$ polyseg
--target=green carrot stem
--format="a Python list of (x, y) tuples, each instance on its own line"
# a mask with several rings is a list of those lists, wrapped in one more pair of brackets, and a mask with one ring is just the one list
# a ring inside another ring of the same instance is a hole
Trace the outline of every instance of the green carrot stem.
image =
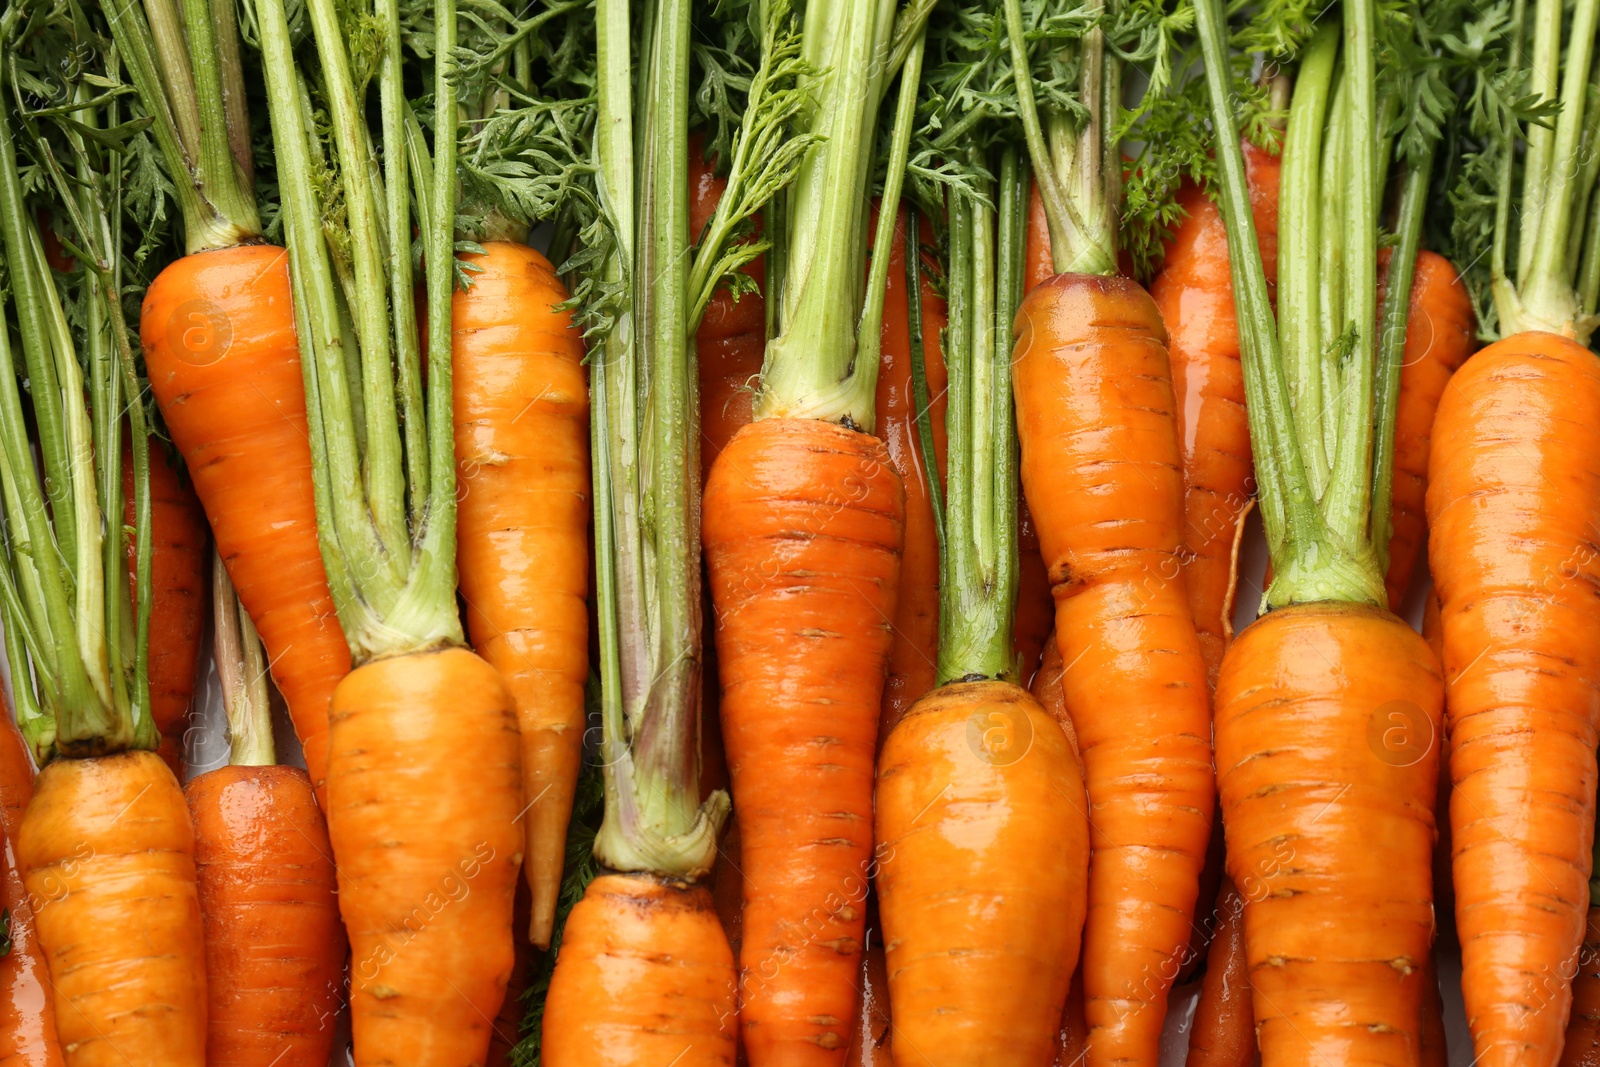
[(266, 666), (262, 647), (251, 620), (240, 603), (219, 554), (212, 553), (212, 589), (215, 659), (227, 719), (230, 748), (230, 764), (236, 766), (268, 766), (277, 763), (272, 730), (270, 698), (266, 678)]

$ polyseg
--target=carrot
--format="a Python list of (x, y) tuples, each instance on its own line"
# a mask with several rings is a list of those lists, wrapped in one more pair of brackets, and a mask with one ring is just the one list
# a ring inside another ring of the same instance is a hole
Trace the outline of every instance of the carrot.
[[(515, 1061), (513, 1051), (522, 1038), (522, 1025), (528, 1009), (527, 993), (536, 976), (540, 952), (524, 938), (516, 938), (514, 961), (500, 1009), (494, 1018), (485, 1067), (510, 1067)], [(513, 913), (513, 928), (520, 929), (526, 927), (530, 918), (530, 892), (524, 882), (517, 887)]]
[(251, 180), (250, 141), (238, 36), (232, 12), (220, 12), (209, 26), (172, 32), (170, 6), (107, 2), (109, 27), (123, 54), (140, 56), (128, 69), (152, 119), (151, 131), (182, 210), (186, 255), (165, 267), (145, 292), (138, 331), (150, 387), (203, 507), (233, 584), (265, 643), (274, 678), (285, 699), (313, 781), (320, 788), (325, 775), (328, 704), (335, 684), (350, 669), (349, 649), (341, 636), (318, 549), (308, 428), (287, 254), (259, 242), (261, 231)]
[(1210, 943), (1203, 984), (1190, 1034), (1187, 1067), (1249, 1067), (1256, 1057), (1256, 1045), (1251, 984), (1247, 966), (1243, 916), (1244, 903), (1231, 882), (1225, 879), (1217, 896), (1217, 927)]
[(229, 725), (230, 763), (191, 780), (185, 791), (194, 828), (198, 892), (204, 926), (208, 999), (206, 1063), (219, 1067), (326, 1067), (335, 1037), (334, 1021), (342, 1004), (346, 943), (337, 908), (334, 866), (326, 827), (306, 771), (276, 764), (264, 660), (252, 623), (239, 613), (237, 600), (219, 556), (213, 567), (213, 607), (216, 659)]
[[(181, 780), (183, 774), (185, 738), (197, 683), (204, 628), (207, 524), (192, 483), (163, 450), (157, 450), (150, 465), (152, 545), (152, 626), (148, 666), (155, 724), (162, 737), (158, 752)], [(131, 447), (125, 442), (123, 465), (126, 526), (136, 525)], [(137, 581), (137, 550), (130, 544), (128, 554), (129, 581)]]
[(891, 1043), (893, 1027), (886, 958), (881, 929), (875, 920), (869, 917), (867, 942), (863, 953), (860, 976), (861, 1008), (846, 1060), (846, 1067), (893, 1067)]
[(524, 245), (494, 240), (483, 244), (486, 253), (463, 260), (479, 268), (470, 290), (456, 292), (453, 305), (456, 457), (461, 496), (458, 513), (458, 570), (473, 647), (504, 676), (516, 703), (522, 741), (524, 873), (533, 895), (529, 939), (541, 948), (548, 947), (565, 854), (565, 834), (578, 774), (584, 724), (584, 688), (588, 674), (586, 598), (589, 507), (587, 400), (582, 343), (566, 311), (555, 310), (568, 296), (545, 256)]
[[(1340, 1062), (1411, 1064), (1419, 1057), (1424, 988), (1434, 932), (1430, 867), (1443, 689), (1439, 665), (1424, 640), (1388, 610), (1384, 580), (1403, 329), (1430, 178), (1433, 140), (1423, 131), (1408, 155), (1394, 151), (1377, 100), (1371, 0), (1345, 0), (1340, 26), (1320, 26), (1301, 51), (1283, 151), (1276, 319), (1254, 226), (1234, 111), (1227, 23), (1217, 0), (1201, 0), (1195, 11), (1217, 144), (1219, 208), (1225, 221), (1262, 515), (1273, 572), (1261, 616), (1227, 647), (1215, 687), (1216, 763), (1230, 877), (1243, 901), (1243, 929), (1257, 1040), (1264, 1065)], [(1379, 176), (1386, 177), (1398, 154), (1402, 162), (1392, 265), (1404, 281), (1378, 300)]]
[[(1229, 587), (1235, 527), (1254, 489), (1238, 331), (1228, 270), (1227, 237), (1220, 213), (1203, 188), (1191, 183), (1178, 192), (1177, 203), (1185, 213), (1168, 246), (1162, 267), (1148, 288), (1166, 326), (1184, 480), (1183, 571), (1189, 602), (1211, 685), (1221, 663), (1228, 621), (1223, 618), (1224, 605), (1232, 600)], [(1263, 262), (1276, 266), (1276, 248), (1278, 157), (1247, 141), (1242, 146), (1250, 184), (1252, 213), (1262, 247)]]
[[(1419, 251), (1413, 277), (1397, 406), (1393, 515), (1386, 582), (1391, 610), (1399, 611), (1426, 533), (1425, 499), (1432, 428), (1439, 401), (1451, 376), (1475, 349), (1475, 319), (1470, 296), (1453, 265), (1435, 252)], [(1388, 256), (1380, 252), (1380, 295), (1383, 290)]]
[(1572, 1005), (1560, 1061), (1561, 1067), (1593, 1067), (1600, 1062), (1600, 907), (1590, 906), (1588, 913), (1586, 932), (1572, 979)]
[(26, 808), (34, 792), (34, 766), (26, 744), (17, 728), (10, 709), (0, 695), (0, 815), (0, 830), (4, 836), (4, 871), (0, 891), (6, 907), (9, 950), (0, 960), (0, 1067), (59, 1067), (65, 1063), (56, 1030), (54, 1006), (46, 962), (38, 938), (31, 899), (25, 885), (16, 847)]
[[(939, 623), (939, 544), (931, 479), (942, 476), (944, 460), (945, 373), (939, 339), (944, 317), (943, 300), (928, 301), (929, 287), (919, 266), (916, 273), (917, 301), (910, 301), (905, 211), (896, 220), (884, 296), (881, 367), (877, 381), (875, 407), (880, 436), (905, 489), (904, 543), (901, 557), (899, 590), (893, 614), (893, 639), (878, 726), (879, 739), (883, 739), (914, 702), (934, 687)], [(913, 345), (920, 341), (923, 382), (928, 409), (924, 416), (915, 379)], [(930, 475), (918, 423), (925, 416), (937, 471)], [(911, 330), (913, 307), (919, 314), (915, 342)]]

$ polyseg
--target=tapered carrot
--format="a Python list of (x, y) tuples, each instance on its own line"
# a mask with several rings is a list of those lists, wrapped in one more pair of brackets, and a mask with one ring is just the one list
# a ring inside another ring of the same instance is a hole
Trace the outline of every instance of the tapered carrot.
[[(1449, 379), (1476, 347), (1475, 322), (1471, 299), (1454, 266), (1442, 256), (1424, 249), (1418, 253), (1412, 284), (1396, 418), (1392, 531), (1386, 580), (1390, 609), (1399, 611), (1426, 533), (1425, 499), (1432, 428), (1439, 400)], [(1389, 257), (1383, 255), (1380, 272), (1380, 293)]]
[[(141, 4), (105, 0), (110, 28), (123, 54), (140, 57), (128, 70), (152, 120), (151, 130), (182, 210), (186, 255), (167, 266), (146, 289), (138, 330), (150, 387), (211, 525), (213, 537), (244, 606), (256, 623), (315, 784), (325, 777), (328, 704), (334, 687), (350, 666), (349, 650), (339, 630), (318, 547), (307, 420), (287, 253), (259, 242), (261, 229), (252, 186), (250, 143), (238, 34), (231, 9), (185, 31), (152, 33)], [(147, 19), (159, 28), (170, 24), (171, 7), (155, 5)]]
[(1187, 1067), (1249, 1067), (1256, 1055), (1252, 994), (1246, 959), (1242, 900), (1230, 881), (1225, 881), (1218, 895), (1215, 916), (1217, 927), (1210, 944), (1206, 971), (1190, 1034)]
[(333, 858), (326, 825), (305, 770), (276, 764), (264, 657), (252, 624), (243, 616), (219, 558), (212, 572), (215, 657), (229, 723), (230, 764), (194, 778), (185, 791), (194, 828), (199, 901), (204, 922), (208, 998), (206, 1063), (212, 1067), (326, 1067), (335, 1040), (335, 1022), (342, 1004), (346, 941), (339, 919)]
[(1600, 906), (1591, 906), (1588, 911), (1586, 931), (1571, 979), (1572, 1002), (1560, 1063), (1562, 1067), (1594, 1067), (1600, 1063)]
[(565, 857), (565, 839), (580, 762), (584, 721), (584, 688), (588, 673), (586, 606), (589, 500), (587, 398), (582, 343), (567, 311), (556, 309), (568, 296), (545, 256), (525, 245), (493, 240), (465, 261), (479, 268), (469, 290), (456, 292), (453, 305), (456, 459), (461, 496), (458, 512), (458, 570), (473, 647), (503, 675), (516, 703), (522, 741), (524, 873), (533, 895), (529, 937), (536, 946), (548, 947)]
[(31, 899), (24, 883), (16, 844), (26, 808), (34, 792), (34, 764), (21, 734), (17, 729), (8, 701), (0, 700), (3, 719), (0, 723), (0, 830), (4, 836), (4, 866), (0, 887), (8, 917), (7, 933), (11, 948), (0, 960), (0, 1067), (60, 1067), (64, 1061), (56, 1029), (54, 1005), (47, 967), (37, 935)]
[[(208, 527), (191, 481), (165, 449), (153, 444), (150, 471), (152, 550), (152, 599), (149, 667), (153, 717), (161, 738), (159, 753), (181, 780), (183, 772), (184, 745), (197, 682), (204, 628), (207, 587)], [(135, 527), (133, 470), (130, 447), (124, 446), (125, 524)], [(137, 546), (128, 546), (129, 580), (136, 580)]]
[[(905, 212), (896, 219), (884, 295), (881, 368), (878, 376), (875, 406), (879, 433), (905, 489), (905, 526), (899, 589), (893, 617), (893, 640), (878, 727), (882, 739), (910, 706), (934, 686), (939, 626), (939, 545), (930, 478), (942, 476), (944, 457), (945, 372), (939, 338), (943, 323), (943, 300), (925, 304), (928, 293), (920, 268), (917, 272), (918, 300), (909, 300)], [(913, 307), (920, 311), (918, 330), (928, 406), (926, 416), (921, 410), (914, 381), (910, 315)], [(926, 418), (938, 471), (929, 473), (918, 421)]]

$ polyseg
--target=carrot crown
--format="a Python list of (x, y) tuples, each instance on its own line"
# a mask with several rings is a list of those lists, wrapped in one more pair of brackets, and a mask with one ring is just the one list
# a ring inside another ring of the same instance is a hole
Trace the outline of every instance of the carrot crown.
[(806, 71), (795, 25), (782, 1), (770, 4), (744, 112), (729, 146), (729, 185), (698, 246), (690, 244), (688, 175), (691, 0), (651, 0), (642, 19), (645, 34), (637, 64), (630, 55), (634, 15), (628, 0), (599, 0), (597, 7), (596, 199), (604, 211), (587, 232), (593, 249), (577, 291), (593, 339), (591, 387), (605, 815), (593, 850), (608, 868), (692, 879), (709, 872), (730, 799), (720, 790), (701, 803), (698, 782), (701, 596), (698, 435), (693, 335), (715, 289), (766, 246), (730, 243), (789, 177), (807, 142), (789, 143), (786, 129), (805, 101), (796, 83)]
[(143, 102), (184, 219), (187, 252), (227, 247), (260, 238), (261, 228), (253, 190), (254, 177), (240, 42), (234, 0), (146, 0), (101, 0), (113, 38)]
[[(868, 432), (872, 431), (884, 282), (905, 164), (920, 69), (923, 27), (932, 3), (911, 2), (896, 21), (895, 0), (812, 0), (805, 10), (802, 56), (809, 69), (800, 86), (809, 98), (796, 117), (799, 131), (807, 139), (791, 189), (768, 226), (777, 233), (780, 251), (769, 264), (773, 300), (777, 307), (776, 335), (769, 340), (753, 414), (755, 418), (812, 418), (835, 422)], [(872, 249), (873, 271), (867, 281), (867, 215), (877, 136), (878, 110), (895, 72), (901, 73), (900, 104), (888, 146), (888, 167)]]
[[(1259, 495), (1274, 572), (1267, 605), (1332, 600), (1383, 604), (1393, 457), (1394, 412), (1410, 287), (1435, 144), (1452, 97), (1427, 36), (1451, 24), (1449, 15), (1429, 23), (1414, 7), (1379, 31), (1373, 0), (1344, 0), (1342, 25), (1316, 27), (1303, 47), (1284, 142), (1281, 193), (1278, 309), (1275, 319), (1257, 243), (1232, 102), (1233, 67), (1224, 17), (1218, 0), (1198, 0), (1195, 7), (1216, 136), (1217, 192), (1227, 228)], [(1378, 211), (1392, 157), (1405, 167), (1380, 336), (1377, 297)], [(1400, 124), (1400, 102), (1420, 97), (1426, 104)]]
[(1503, 42), (1490, 32), (1474, 43), (1479, 79), (1485, 91), (1474, 94), (1470, 133), (1481, 149), (1467, 156), (1453, 198), (1457, 212), (1453, 235), (1478, 307), (1481, 331), (1489, 338), (1536, 330), (1558, 333), (1586, 343), (1597, 324), (1596, 309), (1600, 298), (1600, 201), (1597, 196), (1600, 156), (1596, 151), (1600, 112), (1593, 99), (1600, 73), (1593, 61), (1600, 16), (1598, 0), (1538, 0), (1531, 6), (1517, 2), (1502, 27)]
[[(37, 760), (157, 747), (146, 670), (149, 621), (150, 515), (147, 431), (134, 362), (120, 295), (131, 278), (117, 209), (126, 193), (125, 166), (142, 124), (129, 120), (114, 67), (82, 71), (64, 59), (102, 52), (103, 42), (82, 20), (45, 25), (21, 39), (13, 12), (0, 19), (0, 44), (9, 54), (0, 109), (0, 244), (4, 254), (11, 323), (0, 323), (0, 498), (6, 544), (0, 558), (0, 609), (18, 719)], [(65, 223), (62, 245), (76, 262), (59, 275), (49, 264), (35, 211), (45, 210)], [(122, 435), (130, 433), (136, 509), (135, 530), (125, 527)], [(19, 176), (25, 164), (45, 181), (45, 199), (29, 205)], [(131, 599), (128, 568), (129, 532), (138, 546)], [(38, 448), (37, 461), (27, 427), (31, 416)], [(50, 101), (37, 109), (24, 109), (27, 100)]]

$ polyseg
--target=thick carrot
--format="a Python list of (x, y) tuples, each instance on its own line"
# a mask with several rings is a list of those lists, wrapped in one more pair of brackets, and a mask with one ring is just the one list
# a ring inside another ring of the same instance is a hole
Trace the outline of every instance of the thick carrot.
[[(631, 1067), (648, 1064), (671, 1064), (675, 1067), (733, 1067), (736, 999), (734, 958), (719, 930), (709, 891), (649, 876), (605, 874), (594, 881), (564, 926), (561, 958), (576, 964), (559, 969), (545, 1006), (542, 1062), (550, 1067)], [(651, 1019), (651, 1025), (639, 1026), (638, 1019)]]
[[(906, 489), (905, 536), (898, 596), (893, 619), (894, 637), (879, 722), (879, 737), (884, 739), (913, 703), (934, 687), (939, 629), (939, 544), (930, 486), (918, 425), (919, 409), (914, 391), (906, 255), (906, 214), (901, 212), (896, 221), (884, 299), (880, 369), (876, 393), (877, 430)], [(922, 344), (935, 454), (942, 478), (945, 449), (945, 370), (938, 337), (944, 325), (943, 300), (928, 301), (930, 285), (919, 273)]]
[(1431, 568), (1440, 599), (1448, 698), (1455, 910), (1463, 957), (1462, 995), (1480, 1064), (1552, 1064), (1559, 1054), (1570, 997), (1567, 962), (1576, 958), (1583, 941), (1594, 814), (1595, 751), (1600, 712), (1591, 696), (1600, 679), (1600, 609), (1591, 591), (1600, 571), (1592, 540), (1600, 521), (1600, 478), (1590, 461), (1600, 443), (1600, 367), (1584, 346), (1556, 334), (1525, 332), (1499, 341), (1468, 360), (1445, 388), (1434, 426), (1427, 497)]
[(0, 829), (4, 836), (4, 867), (0, 889), (8, 915), (9, 952), (0, 958), (0, 1067), (59, 1067), (65, 1062), (57, 1034), (47, 966), (37, 933), (31, 898), (25, 886), (17, 848), (18, 837), (26, 808), (34, 792), (34, 765), (4, 695), (0, 696), (0, 784)]
[[(1228, 623), (1222, 614), (1231, 597), (1232, 546), (1238, 521), (1254, 490), (1239, 334), (1229, 270), (1227, 235), (1220, 212), (1202, 187), (1187, 184), (1176, 197), (1187, 217), (1176, 227), (1161, 268), (1148, 289), (1166, 325), (1184, 480), (1183, 573), (1189, 601), (1211, 684), (1222, 659)], [(1250, 183), (1252, 211), (1265, 264), (1276, 264), (1278, 157), (1247, 142), (1242, 147)]]
[(1279, 608), (1256, 622), (1234, 640), (1217, 685), (1217, 758), (1230, 876), (1246, 901), (1244, 928), (1260, 1049), (1265, 1064), (1316, 1064), (1335, 1054), (1345, 1062), (1410, 1064), (1418, 1054), (1418, 1022), (1433, 926), (1430, 863), (1442, 680), (1427, 644), (1401, 620), (1372, 606), (1328, 602)]
[(200, 907), (204, 918), (208, 992), (208, 1067), (326, 1067), (335, 1036), (334, 1024), (343, 998), (345, 935), (338, 916), (333, 859), (325, 825), (306, 772), (296, 767), (229, 765), (197, 777), (185, 789), (194, 826)]
[(326, 772), (329, 699), (337, 683), (350, 669), (350, 651), (337, 622), (318, 545), (303, 385), (293, 317), (286, 251), (265, 245), (245, 245), (186, 256), (167, 267), (146, 291), (141, 320), (141, 339), (151, 387), (211, 524), (212, 532), (230, 576), (267, 649), (273, 677), (287, 703), (313, 782), (320, 786)]
[[(1406, 592), (1426, 533), (1425, 501), (1429, 455), (1435, 413), (1449, 378), (1476, 348), (1475, 319), (1471, 299), (1454, 266), (1442, 256), (1425, 250), (1419, 252), (1414, 270), (1396, 416), (1392, 529), (1386, 583), (1391, 610), (1398, 610)], [(1380, 305), (1388, 258), (1386, 249), (1380, 255)]]
[(15, 845), (41, 945), (49, 963), (58, 1033), (69, 1067), (201, 1067), (206, 1065), (206, 977), (202, 922), (196, 883), (193, 833), (183, 794), (169, 768), (154, 752), (134, 751), (94, 759), (53, 759), (41, 772)]
[(548, 948), (562, 874), (566, 834), (580, 762), (584, 725), (584, 688), (588, 674), (587, 562), (590, 507), (588, 457), (588, 397), (581, 340), (562, 304), (568, 295), (545, 256), (521, 244), (487, 241), (484, 254), (465, 259), (480, 268), (469, 290), (455, 292), (452, 312), (456, 460), (459, 486), (457, 553), (460, 588), (473, 647), (502, 674), (515, 700), (522, 739), (524, 874), (533, 895), (529, 940)]
[[(153, 441), (149, 468), (152, 542), (151, 563), (151, 618), (148, 666), (152, 716), (161, 735), (159, 753), (181, 780), (183, 774), (184, 743), (197, 682), (205, 623), (209, 555), (206, 519), (189, 478), (166, 451)], [(136, 529), (132, 449), (124, 445), (123, 470), (126, 526)], [(127, 551), (130, 581), (136, 581), (137, 546), (130, 542)]]
[(338, 904), (350, 937), (353, 1037), (361, 1067), (451, 1067), (482, 1061), (514, 961), (509, 928), (523, 835), (513, 818), (521, 806), (520, 745), (513, 699), (497, 671), (468, 650), (447, 648), (377, 659), (351, 672), (335, 691), (328, 786), (330, 836), (338, 866)]
[(854, 986), (864, 932), (863, 895), (872, 855), (872, 775), (883, 674), (888, 661), (903, 528), (903, 490), (884, 445), (874, 437), (818, 420), (770, 418), (737, 432), (712, 470), (704, 492), (704, 534), (715, 603), (724, 735), (741, 825), (745, 887), (741, 1028), (753, 1061), (836, 1063), (848, 1045), (857, 1009)]
[[(1039, 703), (1019, 687), (1001, 681), (947, 684), (919, 701), (887, 740), (881, 759), (876, 815), (881, 861), (877, 883), (882, 903), (894, 1021), (892, 1038), (896, 1063), (916, 1063), (931, 1050), (949, 1063), (1038, 1064), (1050, 1060), (1077, 955), (1084, 913), (1089, 844), (1077, 766), (1067, 738)], [(982, 1011), (952, 1010), (960, 1002), (984, 1006)], [(1027, 857), (1026, 862), (997, 862), (1002, 857)]]
[(1210, 943), (1206, 971), (1190, 1034), (1187, 1067), (1250, 1067), (1256, 1056), (1252, 995), (1247, 963), (1244, 930), (1244, 904), (1233, 884), (1225, 879), (1217, 896), (1216, 931)]
[(1086, 1011), (1092, 1031), (1091, 1060), (1154, 1062), (1170, 986), (1188, 942), (1213, 805), (1206, 673), (1178, 565), (1182, 526), (1182, 480), (1162, 322), (1154, 303), (1138, 285), (1122, 277), (1060, 274), (1032, 290), (1016, 316), (1015, 391), (1024, 489), (1031, 503), (1056, 600), (1056, 639), (1065, 664), (1064, 691), (1084, 761), (1094, 831), (1084, 952)]
[(1560, 1063), (1562, 1067), (1595, 1067), (1600, 1064), (1600, 906), (1590, 906), (1588, 913), (1586, 932), (1572, 980), (1572, 1004)]

